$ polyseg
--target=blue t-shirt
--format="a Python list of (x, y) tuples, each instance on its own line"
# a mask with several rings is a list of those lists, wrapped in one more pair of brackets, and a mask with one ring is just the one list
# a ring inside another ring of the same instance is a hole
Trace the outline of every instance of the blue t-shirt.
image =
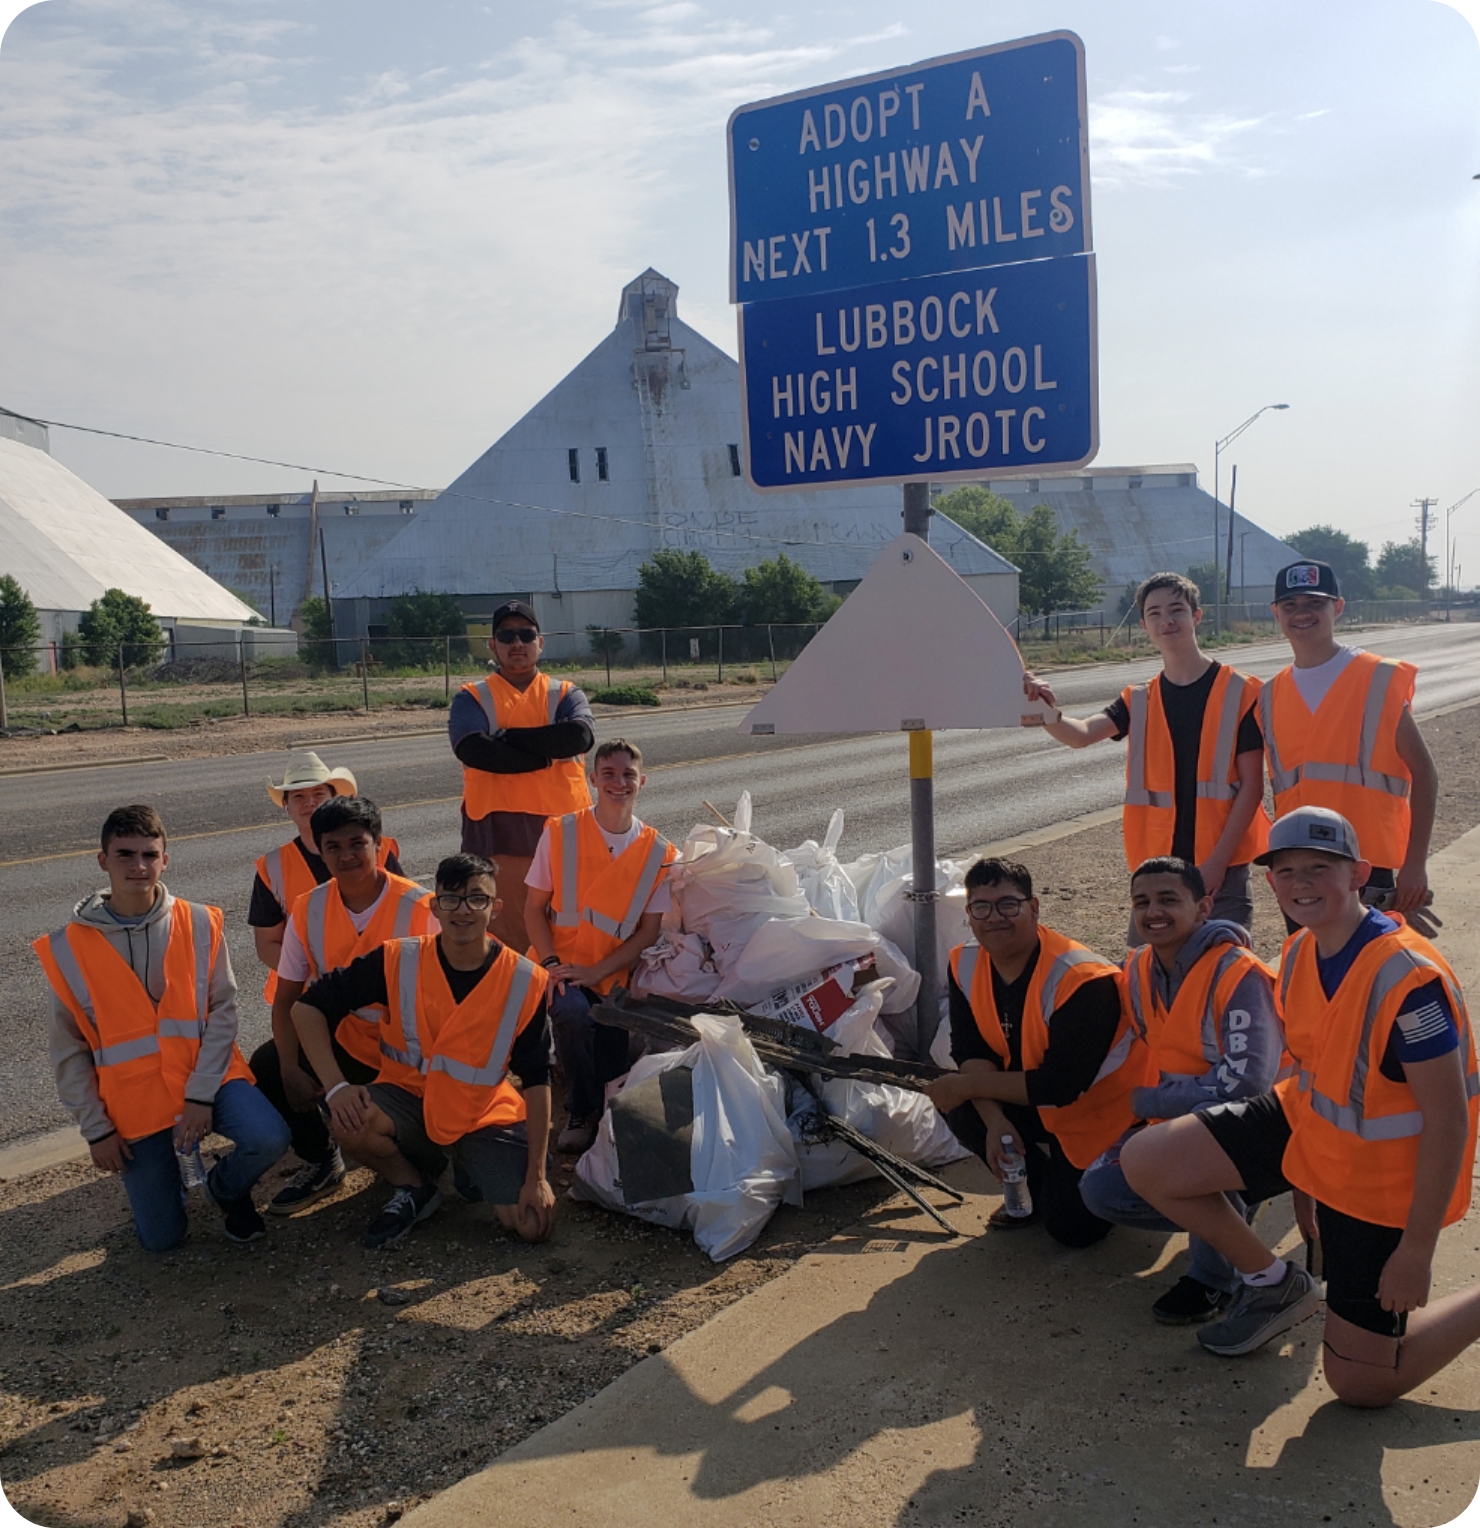
[[(1442, 980), (1437, 979), (1410, 992), (1401, 1005), (1380, 1067), (1383, 1075), (1394, 1081), (1405, 1081), (1404, 1063), (1430, 1060), (1459, 1048), (1459, 1034), (1456, 1019)], [(1324, 994), (1331, 998), (1354, 964), (1362, 949), (1374, 940), (1397, 929), (1398, 923), (1375, 909), (1370, 909), (1342, 950), (1329, 957), (1316, 956), (1317, 971)]]

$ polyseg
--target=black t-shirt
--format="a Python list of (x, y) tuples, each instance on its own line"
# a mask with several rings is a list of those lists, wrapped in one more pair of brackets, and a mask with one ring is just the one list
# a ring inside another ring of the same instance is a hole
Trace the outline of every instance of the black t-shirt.
[[(347, 1014), (368, 1005), (388, 1003), (383, 945), (326, 975), (306, 988), (299, 999), (323, 1013), (332, 1029)], [(509, 1068), (525, 1088), (548, 1084), (549, 1076), (550, 1031), (544, 996), (531, 1019), (515, 1039), (510, 1051)], [(449, 964), (438, 940), (437, 954), (455, 1001), (460, 1004), (474, 990), (503, 948), (495, 943), (482, 967), (474, 971), (457, 970)]]
[[(1171, 854), (1195, 864), (1197, 783), (1197, 769), (1206, 705), (1221, 664), (1213, 660), (1204, 674), (1187, 686), (1171, 683), (1163, 673), (1151, 681), (1160, 687), (1161, 702), (1172, 744), (1174, 767), (1174, 824)], [(1253, 704), (1241, 717), (1234, 753), (1261, 752), (1263, 744)], [(1115, 740), (1125, 739), (1130, 727), (1129, 709), (1123, 698), (1118, 698), (1103, 710), (1115, 725)]]
[[(271, 928), (284, 924), (291, 910), (283, 908), (261, 875), (257, 874), (254, 878), (248, 917), (248, 926)], [(299, 854), (311, 872), (317, 885), (321, 885), (330, 879), (330, 873), (322, 857), (306, 848), (300, 839), (296, 838), (290, 844)], [(404, 875), (396, 854), (389, 854), (384, 867), (391, 874)]]
[[(1026, 1073), (1028, 1100), (1033, 1107), (1070, 1105), (1091, 1087), (1114, 1043), (1122, 1015), (1117, 977), (1108, 975), (1087, 981), (1055, 1010), (1050, 1028), (1049, 1044), (1038, 1067)], [(993, 1051), (980, 1031), (967, 997), (950, 973), (949, 992), (952, 1055), (959, 1068), (968, 1059), (990, 1059), (1002, 1070), (1022, 1072), (1021, 1023), (1028, 990), (1041, 953), (1041, 945), (1015, 980), (1009, 984), (992, 968), (993, 996), (1009, 1050), (1006, 1058)]]

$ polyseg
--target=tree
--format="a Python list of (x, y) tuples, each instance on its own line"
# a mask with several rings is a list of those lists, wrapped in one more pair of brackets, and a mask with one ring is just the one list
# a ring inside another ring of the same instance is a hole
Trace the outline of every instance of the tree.
[(935, 508), (1019, 567), (1019, 607), (1027, 615), (1093, 608), (1101, 598), (1103, 582), (1093, 569), (1091, 552), (1074, 531), (1061, 534), (1052, 508), (1040, 503), (1025, 517), (1006, 499), (978, 485), (966, 485), (936, 499)]
[(11, 574), (0, 575), (0, 659), (5, 677), (17, 677), (31, 673), (35, 665), (35, 653), (27, 650), (39, 645), (41, 638), (41, 625), (34, 605), (25, 590)]
[(467, 657), (466, 618), (457, 600), (449, 595), (418, 590), (394, 600), (387, 617), (388, 640), (379, 651), (380, 660), (394, 667), (432, 667), (441, 665), (444, 655), (444, 639), (451, 637), (451, 656), (460, 659)]
[(978, 539), (1011, 560), (1007, 547), (1015, 544), (1023, 523), (1022, 518), (1009, 500), (979, 485), (967, 484), (937, 498), (934, 507)]
[(1435, 580), (1435, 557), (1424, 555), (1421, 538), (1416, 538), (1404, 543), (1385, 542), (1378, 558), (1375, 571), (1383, 596), (1389, 598), (1423, 598)]
[(1374, 575), (1370, 564), (1370, 546), (1329, 524), (1312, 526), (1285, 537), (1286, 542), (1303, 556), (1329, 564), (1335, 572), (1343, 595), (1349, 598), (1370, 598), (1374, 591)]
[(1221, 570), (1215, 568), (1211, 561), (1192, 565), (1187, 570), (1186, 576), (1198, 587), (1201, 599), (1206, 604), (1211, 604), (1215, 592), (1219, 587), (1219, 581), (1222, 575)]
[(702, 551), (659, 550), (640, 567), (635, 602), (635, 617), (640, 628), (716, 626), (732, 619), (737, 593), (736, 582), (713, 568)]
[(1099, 605), (1104, 583), (1093, 569), (1090, 550), (1073, 531), (1060, 534), (1053, 508), (1041, 503), (1023, 520), (1010, 559), (1020, 567), (1019, 607), (1029, 613), (1046, 615), (1056, 611), (1088, 609)]
[(746, 570), (738, 594), (745, 624), (754, 625), (824, 622), (841, 601), (824, 588), (823, 584), (783, 553)]
[(147, 601), (114, 588), (106, 591), (80, 618), (78, 632), (91, 663), (99, 666), (117, 664), (121, 650), (124, 666), (135, 667), (157, 661), (165, 646), (165, 639)]
[(301, 630), (303, 641), (300, 648), (300, 655), (306, 663), (316, 667), (336, 666), (332, 609), (324, 597), (315, 595), (304, 598), (294, 617)]

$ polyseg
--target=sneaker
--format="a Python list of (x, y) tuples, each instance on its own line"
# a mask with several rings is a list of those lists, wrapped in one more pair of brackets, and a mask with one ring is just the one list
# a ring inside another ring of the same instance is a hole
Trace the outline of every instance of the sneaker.
[(266, 1213), (273, 1215), (290, 1215), (331, 1192), (342, 1183), (346, 1175), (346, 1168), (337, 1145), (323, 1162), (306, 1164), (299, 1169), (266, 1207)]
[(399, 1187), (367, 1230), (363, 1245), (371, 1249), (383, 1249), (396, 1245), (420, 1222), (436, 1211), (442, 1203), (442, 1196), (435, 1184), (423, 1184), (416, 1187)]
[(593, 1144), (598, 1133), (599, 1116), (592, 1116), (584, 1118), (572, 1118), (561, 1132), (556, 1143), (556, 1150), (561, 1153), (584, 1154)]
[(223, 1229), (227, 1239), (237, 1244), (244, 1245), (264, 1237), (267, 1230), (265, 1222), (254, 1206), (249, 1195), (220, 1205), (224, 1213)]
[(1151, 1313), (1157, 1322), (1169, 1325), (1194, 1325), (1210, 1322), (1227, 1308), (1234, 1299), (1233, 1293), (1219, 1290), (1185, 1274), (1177, 1283), (1154, 1303)]
[(1277, 1285), (1265, 1287), (1243, 1284), (1222, 1320), (1202, 1328), (1197, 1333), (1197, 1340), (1207, 1351), (1222, 1356), (1238, 1356), (1252, 1351), (1315, 1312), (1322, 1302), (1321, 1286), (1303, 1269), (1289, 1262), (1284, 1279)]
[(999, 1206), (989, 1217), (987, 1223), (989, 1229), (1000, 1231), (1013, 1231), (1037, 1226), (1041, 1221), (1041, 1215), (1036, 1208), (1029, 1214), (1025, 1216), (1010, 1214), (1004, 1206)]

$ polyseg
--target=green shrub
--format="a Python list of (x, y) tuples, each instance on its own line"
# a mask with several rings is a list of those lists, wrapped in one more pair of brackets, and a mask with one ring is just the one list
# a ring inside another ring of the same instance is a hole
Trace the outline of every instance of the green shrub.
[(651, 689), (634, 685), (623, 685), (602, 688), (588, 692), (589, 700), (606, 704), (623, 705), (659, 706), (661, 702), (659, 696)]

